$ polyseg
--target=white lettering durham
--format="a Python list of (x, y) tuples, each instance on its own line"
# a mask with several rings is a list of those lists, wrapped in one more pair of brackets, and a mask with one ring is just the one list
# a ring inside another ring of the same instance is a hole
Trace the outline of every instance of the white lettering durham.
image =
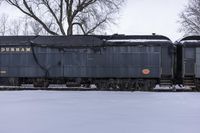
[(6, 53), (10, 52), (8, 53), (12, 52), (10, 53), (14, 52), (21, 53), (19, 52), (23, 53), (28, 52), (26, 53), (31, 52), (31, 48), (29, 47), (1, 47), (0, 49), (0, 53)]

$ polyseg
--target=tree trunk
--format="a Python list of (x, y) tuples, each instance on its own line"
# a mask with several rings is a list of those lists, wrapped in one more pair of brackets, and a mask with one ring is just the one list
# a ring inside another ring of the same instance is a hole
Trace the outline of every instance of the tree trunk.
[(73, 27), (72, 23), (68, 23), (69, 27), (68, 25), (67, 34), (68, 35), (72, 35), (73, 33)]

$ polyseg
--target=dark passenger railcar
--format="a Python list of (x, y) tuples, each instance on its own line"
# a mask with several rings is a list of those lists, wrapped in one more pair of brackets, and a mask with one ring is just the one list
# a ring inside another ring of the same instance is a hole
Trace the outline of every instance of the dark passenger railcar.
[(104, 66), (108, 66), (103, 70), (110, 69), (106, 71), (111, 73), (105, 73), (104, 75), (108, 74), (109, 78), (116, 78), (119, 80), (114, 82), (120, 86), (124, 86), (121, 88), (127, 88), (125, 87), (131, 88), (131, 87), (140, 89), (145, 90), (151, 90), (157, 84), (171, 86), (173, 85), (174, 71), (175, 48), (173, 44), (167, 37), (156, 35), (150, 36), (112, 36), (102, 38), (106, 41), (106, 46), (103, 52), (106, 57), (103, 58), (108, 62), (104, 62)]
[(51, 83), (65, 83), (69, 86), (75, 86), (84, 85), (89, 86), (89, 84), (96, 84), (97, 87), (106, 89), (110, 88), (115, 89), (128, 89), (137, 88), (143, 90), (148, 90), (153, 88), (158, 82), (162, 85), (172, 85), (174, 57), (174, 47), (171, 41), (167, 37), (155, 35), (153, 36), (136, 36), (114, 35), (112, 36), (54, 36), (22, 37), (0, 37), (0, 46), (1, 50), (0, 55), (0, 73), (1, 83), (5, 82), (12, 85), (19, 85), (23, 83), (32, 83), (37, 87), (47, 87)]
[[(28, 58), (30, 51), (31, 53), (30, 44), (30, 40), (34, 39), (34, 36), (1, 36), (0, 39), (0, 84), (3, 85), (19, 85), (19, 79), (20, 75), (19, 73), (23, 68), (21, 67), (27, 64), (25, 64), (27, 61), (27, 56)], [(23, 70), (22, 73), (24, 72), (25, 73)]]
[(177, 69), (178, 83), (181, 84), (185, 85), (190, 86), (199, 90), (200, 90), (200, 36), (189, 36), (184, 38), (177, 43)]

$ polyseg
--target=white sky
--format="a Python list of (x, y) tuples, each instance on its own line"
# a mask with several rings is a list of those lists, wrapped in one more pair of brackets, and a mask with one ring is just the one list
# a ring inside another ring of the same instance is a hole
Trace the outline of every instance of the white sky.
[[(110, 28), (107, 32), (109, 34), (119, 33), (120, 34), (127, 34), (131, 35), (138, 34), (153, 34), (151, 33), (161, 34), (167, 36), (174, 41), (177, 40), (183, 36), (184, 35), (180, 33), (179, 34), (178, 29), (181, 25), (176, 21), (178, 21), (178, 17), (180, 13), (184, 8), (184, 7), (187, 3), (188, 0), (127, 0), (127, 2), (123, 9), (121, 10), (120, 17), (117, 22), (117, 25)], [(3, 12), (11, 14), (14, 18), (14, 16), (19, 16), (20, 12), (15, 11), (15, 10), (10, 7), (6, 6), (1, 6), (0, 11), (0, 13), (4, 13)]]
[(125, 9), (122, 10), (121, 15), (118, 26), (112, 31), (115, 32), (129, 34), (151, 34), (153, 33), (165, 35), (167, 36), (174, 41), (182, 37), (183, 35), (178, 32), (180, 25), (177, 21), (178, 21), (180, 12), (183, 10), (188, 1), (189, 0), (128, 0), (127, 5), (126, 3)]

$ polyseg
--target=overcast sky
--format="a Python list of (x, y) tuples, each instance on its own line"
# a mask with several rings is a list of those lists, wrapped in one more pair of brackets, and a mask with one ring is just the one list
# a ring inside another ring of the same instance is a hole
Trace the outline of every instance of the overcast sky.
[(165, 35), (172, 39), (173, 41), (182, 37), (183, 35), (178, 32), (180, 25), (177, 21), (178, 21), (179, 15), (180, 13), (184, 8), (188, 1), (189, 0), (128, 0), (128, 1), (125, 7), (122, 11), (121, 13), (121, 17), (118, 25), (113, 32), (116, 32), (128, 34), (149, 34), (153, 33)]
[[(182, 37), (183, 36), (182, 34), (178, 32), (178, 27), (179, 29), (180, 25), (177, 21), (178, 21), (178, 17), (180, 13), (184, 8), (185, 5), (187, 4), (188, 0), (127, 0), (127, 2), (122, 10), (121, 9), (120, 17), (117, 21), (117, 26), (114, 26), (110, 28), (112, 29), (107, 31), (108, 34), (120, 33), (118, 34), (151, 34), (153, 33), (165, 35), (167, 36), (174, 41)], [(0, 13), (4, 12), (7, 13), (9, 12), (13, 16), (19, 16), (20, 13), (15, 11), (11, 8), (5, 5), (0, 9)]]

